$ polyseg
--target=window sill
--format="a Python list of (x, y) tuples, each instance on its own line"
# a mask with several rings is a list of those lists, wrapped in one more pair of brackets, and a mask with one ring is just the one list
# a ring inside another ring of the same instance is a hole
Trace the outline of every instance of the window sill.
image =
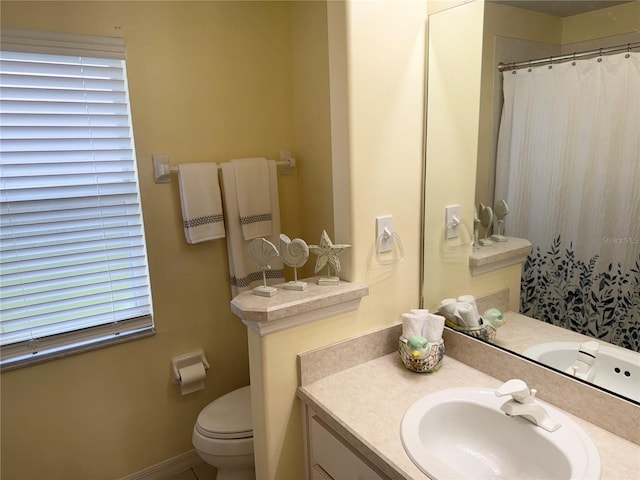
[(40, 352), (36, 354), (22, 356), (3, 362), (0, 368), (2, 373), (37, 364), (103, 348), (126, 342), (137, 340), (155, 335), (155, 328), (151, 326), (139, 330), (122, 333), (116, 336), (110, 335), (107, 337), (98, 338), (55, 349)]

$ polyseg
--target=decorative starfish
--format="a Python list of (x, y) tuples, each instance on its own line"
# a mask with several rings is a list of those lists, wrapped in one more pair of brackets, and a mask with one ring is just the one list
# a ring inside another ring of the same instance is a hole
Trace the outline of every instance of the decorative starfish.
[(326, 231), (323, 229), (320, 245), (309, 245), (309, 251), (318, 256), (315, 266), (315, 273), (318, 272), (328, 264), (329, 276), (331, 276), (331, 266), (337, 274), (342, 269), (338, 257), (341, 254), (352, 245), (347, 244), (333, 244)]

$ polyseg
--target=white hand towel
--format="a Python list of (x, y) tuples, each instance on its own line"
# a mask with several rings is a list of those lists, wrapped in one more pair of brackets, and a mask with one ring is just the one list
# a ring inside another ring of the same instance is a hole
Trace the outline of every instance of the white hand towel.
[(418, 316), (420, 318), (424, 321), (425, 320), (428, 318), (429, 310), (427, 309), (411, 309), (411, 313)]
[(479, 326), (479, 316), (476, 314), (472, 304), (465, 302), (459, 302), (456, 307), (455, 316), (460, 322), (461, 326), (471, 327), (475, 327)]
[(194, 163), (178, 165), (179, 186), (185, 237), (188, 243), (192, 244), (225, 237), (225, 229), (218, 175), (218, 166), (214, 163)]
[(458, 302), (463, 302), (468, 303), (473, 306), (474, 313), (477, 317), (481, 317), (480, 316), (475, 299), (472, 295), (463, 295), (457, 298)]
[(439, 310), (446, 318), (453, 319), (455, 315), (455, 311), (457, 303), (456, 299), (452, 298), (447, 298), (442, 300), (440, 305)]
[(412, 313), (404, 313), (401, 315), (402, 319), (402, 335), (405, 339), (409, 339), (414, 336), (421, 336), (422, 329), (423, 325), (423, 319), (416, 315)]
[[(247, 247), (251, 241), (243, 238), (238, 207), (235, 173), (233, 165), (229, 162), (221, 163), (222, 187), (223, 191), (225, 215), (227, 220), (227, 245), (232, 297), (243, 291), (249, 290), (263, 283), (262, 273), (256, 263), (247, 256)], [(277, 177), (277, 167), (275, 161), (269, 160), (268, 165), (271, 203), (273, 234), (265, 238), (275, 245), (279, 244), (280, 222)], [(280, 257), (269, 262), (272, 268), (266, 271), (268, 286), (285, 282), (284, 266)]]
[(428, 313), (425, 321), (422, 332), (422, 336), (429, 342), (438, 342), (442, 337), (445, 321), (445, 317), (438, 315)]
[(249, 240), (261, 237), (269, 237), (272, 233), (272, 221), (273, 213), (271, 209), (271, 193), (267, 160), (263, 158), (231, 159), (234, 170), (236, 186), (238, 210), (244, 239)]

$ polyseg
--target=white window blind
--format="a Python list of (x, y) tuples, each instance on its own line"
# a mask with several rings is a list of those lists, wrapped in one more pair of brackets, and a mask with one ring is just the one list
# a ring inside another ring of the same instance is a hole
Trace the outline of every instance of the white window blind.
[(2, 367), (49, 357), (153, 332), (151, 298), (126, 77), (123, 41), (118, 39), (3, 30), (0, 63), (0, 334)]

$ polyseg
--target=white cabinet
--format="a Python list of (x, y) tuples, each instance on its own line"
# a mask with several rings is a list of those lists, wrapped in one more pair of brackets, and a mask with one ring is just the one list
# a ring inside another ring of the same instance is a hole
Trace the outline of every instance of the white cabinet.
[(309, 409), (307, 409), (307, 452), (309, 476), (310, 480), (386, 480), (386, 477), (358, 452)]

